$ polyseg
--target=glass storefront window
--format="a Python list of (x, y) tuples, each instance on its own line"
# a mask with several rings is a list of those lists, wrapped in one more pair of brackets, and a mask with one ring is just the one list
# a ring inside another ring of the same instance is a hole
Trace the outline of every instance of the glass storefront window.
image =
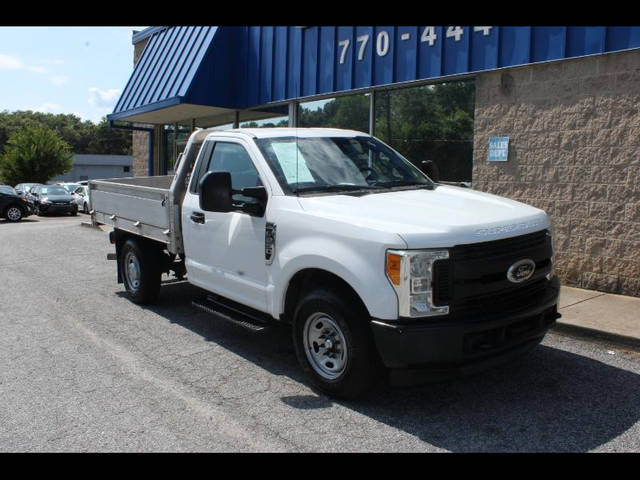
[(176, 129), (176, 125), (164, 125), (162, 132), (162, 142), (160, 156), (160, 175), (173, 174), (175, 162), (179, 154), (183, 152), (191, 133), (191, 129), (190, 125), (186, 125), (178, 124)]
[(348, 129), (369, 133), (369, 98), (370, 94), (358, 94), (354, 95), (343, 96), (322, 100), (300, 103), (298, 114), (298, 125), (301, 127), (323, 127)]
[(432, 160), (438, 165), (442, 181), (471, 181), (473, 145), (473, 125), (475, 98), (475, 81), (459, 81), (433, 85), (380, 91), (376, 93), (375, 128), (375, 135), (400, 153), (417, 166), (424, 160)]
[(240, 122), (240, 128), (261, 128), (284, 127), (288, 127), (289, 120), (287, 116), (278, 116), (280, 117), (275, 117), (258, 120), (252, 120)]
[(229, 123), (225, 124), (219, 125), (212, 127), (203, 127), (206, 128), (212, 128), (215, 130), (226, 130), (231, 129), (235, 126), (234, 125), (233, 123)]

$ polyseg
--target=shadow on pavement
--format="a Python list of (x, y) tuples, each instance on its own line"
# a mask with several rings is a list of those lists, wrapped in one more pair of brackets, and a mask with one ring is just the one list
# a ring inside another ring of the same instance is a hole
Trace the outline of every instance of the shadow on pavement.
[(28, 218), (23, 218), (18, 222), (11, 222), (3, 218), (0, 218), (0, 225), (5, 224), (18, 225), (22, 223), (37, 223), (39, 219), (35, 218), (27, 217)]
[[(334, 401), (323, 396), (306, 395), (283, 397), (282, 402), (293, 408), (307, 410), (327, 408), (336, 403), (415, 436), (437, 447), (457, 452), (488, 451), (588, 451), (612, 440), (634, 425), (640, 417), (640, 375), (588, 358), (541, 344), (530, 353), (510, 364), (467, 378), (409, 388), (394, 388), (382, 386), (365, 399), (357, 402)], [(188, 329), (273, 373), (307, 384), (298, 366), (292, 346), (289, 327), (276, 328), (261, 334), (254, 334), (223, 321), (218, 321), (191, 306), (191, 300), (203, 291), (187, 283), (164, 285), (160, 300), (150, 310)]]

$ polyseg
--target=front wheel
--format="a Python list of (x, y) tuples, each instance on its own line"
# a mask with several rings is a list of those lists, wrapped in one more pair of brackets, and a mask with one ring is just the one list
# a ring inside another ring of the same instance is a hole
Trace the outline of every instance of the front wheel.
[(296, 309), (293, 332), (295, 350), (300, 364), (316, 388), (329, 395), (341, 398), (355, 398), (364, 394), (374, 386), (382, 371), (378, 359), (366, 311), (332, 290), (324, 289), (316, 289), (304, 296)]
[(122, 246), (120, 254), (120, 269), (127, 294), (132, 301), (139, 304), (146, 304), (153, 303), (157, 298), (159, 292), (162, 272), (159, 267), (160, 262), (157, 260), (156, 250), (143, 248), (138, 241), (129, 238)]
[(9, 207), (8, 207), (5, 213), (5, 217), (8, 221), (12, 222), (16, 222), (20, 221), (23, 217), (23, 213), (21, 209), (19, 207), (15, 206), (11, 206)]

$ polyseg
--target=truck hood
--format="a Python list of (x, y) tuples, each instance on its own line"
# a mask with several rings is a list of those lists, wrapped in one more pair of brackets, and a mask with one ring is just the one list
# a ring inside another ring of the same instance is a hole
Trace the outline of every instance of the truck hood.
[(365, 229), (399, 234), (409, 248), (434, 248), (489, 241), (525, 234), (549, 227), (549, 220), (544, 211), (513, 200), (461, 187), (439, 185), (433, 190), (401, 190), (357, 196), (340, 194), (336, 195), (299, 197), (300, 204), (305, 212), (337, 222), (356, 224)]

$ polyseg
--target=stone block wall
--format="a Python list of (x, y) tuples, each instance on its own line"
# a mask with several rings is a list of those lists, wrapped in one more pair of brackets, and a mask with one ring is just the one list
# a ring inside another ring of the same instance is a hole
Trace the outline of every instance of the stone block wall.
[(132, 162), (132, 170), (133, 176), (148, 176), (148, 163), (149, 141), (148, 137), (150, 133), (143, 131), (138, 131), (134, 130), (132, 133), (132, 151), (133, 155)]
[[(144, 131), (134, 131), (132, 133), (132, 170), (133, 176), (147, 176), (148, 174), (149, 133)], [(134, 53), (133, 60), (134, 68), (149, 39), (148, 38), (134, 44)]]
[[(476, 95), (473, 172), (473, 188), (518, 200), (543, 209), (551, 216), (554, 236), (556, 271), (565, 285), (635, 296), (640, 296), (640, 50), (628, 51), (516, 68), (480, 74), (476, 78)], [(489, 138), (493, 136), (509, 136), (508, 162), (487, 162)]]

